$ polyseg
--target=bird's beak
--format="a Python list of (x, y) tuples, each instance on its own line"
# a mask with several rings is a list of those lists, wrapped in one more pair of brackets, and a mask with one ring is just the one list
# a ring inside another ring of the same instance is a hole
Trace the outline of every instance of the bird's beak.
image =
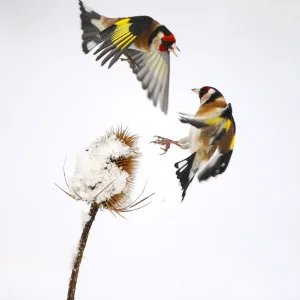
[(199, 95), (200, 89), (199, 88), (195, 88), (191, 90), (196, 93), (198, 95)]
[(176, 50), (180, 52), (180, 51), (176, 44), (173, 44), (170, 48), (169, 46), (169, 51), (173, 53), (176, 57), (178, 57), (177, 53), (174, 51)]

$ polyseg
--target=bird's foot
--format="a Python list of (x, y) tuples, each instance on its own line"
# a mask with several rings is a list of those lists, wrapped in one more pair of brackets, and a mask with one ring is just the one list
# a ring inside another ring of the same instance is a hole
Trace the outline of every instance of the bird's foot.
[(162, 155), (166, 153), (169, 149), (172, 143), (173, 144), (177, 145), (179, 143), (170, 139), (159, 136), (154, 136), (155, 140), (149, 143), (152, 143), (164, 146), (165, 147), (161, 147), (161, 148), (164, 152), (161, 154), (159, 155)]
[(140, 67), (135, 61), (135, 60), (128, 56), (127, 58), (120, 58), (119, 60), (123, 62), (124, 61), (128, 62), (134, 69), (135, 67), (140, 69)]

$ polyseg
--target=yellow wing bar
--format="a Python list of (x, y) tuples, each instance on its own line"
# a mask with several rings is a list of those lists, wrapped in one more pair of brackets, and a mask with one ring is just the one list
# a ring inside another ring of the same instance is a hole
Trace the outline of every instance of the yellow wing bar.
[(119, 21), (118, 21), (114, 24), (116, 27), (111, 37), (111, 40), (114, 45), (122, 50), (128, 47), (131, 43), (137, 36), (133, 34), (130, 30), (130, 26), (133, 24), (130, 22), (130, 18), (126, 18)]

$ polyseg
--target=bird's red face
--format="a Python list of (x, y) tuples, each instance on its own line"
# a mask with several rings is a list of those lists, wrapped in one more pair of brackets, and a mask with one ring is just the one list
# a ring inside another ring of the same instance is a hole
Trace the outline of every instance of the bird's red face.
[(176, 45), (176, 39), (174, 35), (172, 34), (168, 34), (170, 35), (165, 35), (161, 37), (161, 43), (159, 46), (159, 51), (162, 52), (172, 52), (176, 57), (177, 55), (178, 54), (174, 51), (177, 50), (180, 52), (179, 48)]
[(199, 97), (200, 99), (206, 94), (210, 91), (211, 87), (207, 86), (205, 86), (201, 88), (199, 92)]
[(164, 35), (161, 39), (161, 43), (159, 47), (159, 49), (161, 52), (165, 52), (169, 50), (167, 49), (172, 45), (176, 43), (176, 40), (173, 34), (169, 34), (171, 35)]
[(176, 50), (180, 51), (178, 47), (176, 45), (176, 39), (174, 35), (172, 34), (170, 30), (163, 25), (160, 25), (149, 35), (148, 44), (150, 48), (150, 51), (155, 52), (159, 51), (160, 52), (168, 52), (166, 53), (172, 52), (176, 57), (177, 55), (178, 54), (174, 51)]
[(192, 91), (196, 93), (199, 96), (200, 100), (200, 104), (202, 105), (205, 103), (210, 103), (214, 101), (220, 97), (223, 97), (221, 93), (215, 88), (209, 86), (205, 86), (200, 89), (192, 89)]
[(200, 99), (200, 101), (203, 97), (204, 96), (209, 93), (212, 88), (208, 86), (205, 86), (201, 88), (202, 89), (196, 88), (191, 90), (196, 93), (197, 95), (198, 93), (198, 95)]

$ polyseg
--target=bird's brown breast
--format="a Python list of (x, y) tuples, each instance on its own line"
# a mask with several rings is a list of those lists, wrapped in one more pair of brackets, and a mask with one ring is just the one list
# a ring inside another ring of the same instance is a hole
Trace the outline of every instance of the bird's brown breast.
[(221, 108), (225, 108), (227, 104), (224, 98), (223, 97), (219, 97), (221, 98), (218, 98), (214, 101), (210, 103), (201, 105), (195, 115), (197, 117), (204, 117), (210, 114), (215, 112), (219, 109)]

